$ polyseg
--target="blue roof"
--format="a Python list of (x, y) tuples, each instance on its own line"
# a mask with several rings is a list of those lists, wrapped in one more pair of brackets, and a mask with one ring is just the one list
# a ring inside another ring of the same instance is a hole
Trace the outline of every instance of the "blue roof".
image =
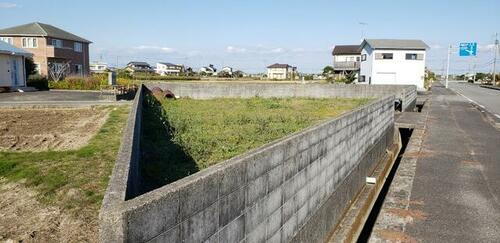
[(0, 53), (2, 53), (12, 55), (16, 55), (20, 56), (31, 57), (33, 54), (25, 50), (18, 48), (3, 41), (0, 41)]

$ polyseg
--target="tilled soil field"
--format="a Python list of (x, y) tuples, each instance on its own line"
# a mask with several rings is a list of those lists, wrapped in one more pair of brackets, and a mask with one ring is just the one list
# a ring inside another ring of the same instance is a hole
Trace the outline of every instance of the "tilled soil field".
[(0, 151), (38, 151), (51, 150), (58, 151), (76, 149), (83, 146), (95, 135), (107, 118), (109, 110), (100, 108), (53, 108), (49, 109), (0, 109)]

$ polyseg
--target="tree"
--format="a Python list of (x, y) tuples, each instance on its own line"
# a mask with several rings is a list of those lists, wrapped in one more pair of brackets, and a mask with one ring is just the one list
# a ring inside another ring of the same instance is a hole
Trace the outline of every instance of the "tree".
[(331, 77), (329, 76), (333, 75), (334, 71), (334, 68), (331, 66), (325, 66), (323, 69), (323, 76), (327, 77)]
[(26, 58), (25, 61), (25, 69), (27, 76), (32, 75), (37, 73), (36, 66), (32, 58)]
[(51, 79), (52, 80), (57, 82), (64, 78), (69, 72), (70, 70), (70, 61), (66, 61), (68, 62), (57, 63), (53, 62), (48, 65), (49, 68), (48, 72)]
[(356, 77), (356, 73), (354, 72), (347, 72), (345, 75), (345, 83), (348, 84), (349, 84), (355, 81)]

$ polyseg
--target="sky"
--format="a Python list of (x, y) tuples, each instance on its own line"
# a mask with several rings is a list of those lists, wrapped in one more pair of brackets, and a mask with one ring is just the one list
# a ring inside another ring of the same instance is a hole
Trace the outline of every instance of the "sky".
[[(421, 39), (431, 47), (428, 52), (426, 65), (433, 71), (441, 73), (445, 65), (448, 45), (453, 45), (450, 66), (451, 73), (469, 72), (475, 65), (477, 71), (489, 72), (494, 53), (493, 48), (496, 33), (500, 33), (500, 0), (477, 0), (473, 1), (451, 0), (372, 0), (330, 1), (322, 0), (237, 0), (183, 1), (159, 0), (139, 1), (93, 0), (79, 1), (45, 0), (0, 0), (0, 29), (32, 22), (40, 22), (50, 24), (92, 41), (90, 52), (91, 61), (103, 61), (112, 66), (123, 66), (130, 61), (146, 61), (153, 65), (159, 61), (188, 65), (196, 69), (213, 63), (216, 67), (229, 66), (250, 73), (264, 72), (266, 66), (275, 63), (285, 63), (297, 66), (300, 72), (311, 73), (320, 72), (325, 65), (332, 65), (331, 51), (334, 45), (349, 44), (359, 44), (363, 38)], [(460, 42), (477, 42), (479, 47), (477, 58), (458, 56), (458, 46)]]

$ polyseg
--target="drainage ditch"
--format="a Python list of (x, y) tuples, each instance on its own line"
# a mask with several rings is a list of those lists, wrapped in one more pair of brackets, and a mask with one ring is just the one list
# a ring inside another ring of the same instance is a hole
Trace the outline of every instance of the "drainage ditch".
[(357, 241), (359, 243), (368, 242), (369, 239), (378, 216), (380, 212), (386, 196), (389, 190), (391, 184), (399, 166), (401, 160), (408, 144), (413, 131), (413, 129), (409, 128), (399, 128), (401, 139), (402, 146), (400, 151), (394, 164), (376, 201), (372, 209)]

